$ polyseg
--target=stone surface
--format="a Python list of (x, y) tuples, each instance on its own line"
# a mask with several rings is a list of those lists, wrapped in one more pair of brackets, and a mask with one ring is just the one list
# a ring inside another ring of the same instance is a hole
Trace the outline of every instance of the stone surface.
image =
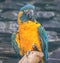
[(8, 11), (6, 12), (1, 14), (1, 17), (5, 19), (12, 20), (17, 20), (17, 11)]
[(52, 55), (50, 55), (50, 58), (54, 58), (58, 60), (60, 59), (60, 54), (59, 56), (60, 52), (60, 48), (58, 48), (58, 49), (54, 51)]
[(3, 63), (2, 59), (1, 61), (0, 59), (0, 63)]
[(56, 50), (49, 56), (48, 63), (59, 63), (60, 61), (60, 48), (59, 48)]

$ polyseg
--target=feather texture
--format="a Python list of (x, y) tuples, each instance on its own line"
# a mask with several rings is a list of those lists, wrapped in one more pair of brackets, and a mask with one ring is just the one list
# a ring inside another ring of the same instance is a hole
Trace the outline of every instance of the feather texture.
[(15, 52), (16, 52), (17, 56), (21, 55), (19, 54), (20, 48), (19, 50), (18, 45), (15, 41), (16, 33), (13, 33), (11, 38), (11, 42)]
[(48, 39), (47, 34), (44, 28), (42, 26), (38, 28), (39, 37), (41, 38), (42, 50), (44, 54), (44, 63), (47, 63), (48, 55)]

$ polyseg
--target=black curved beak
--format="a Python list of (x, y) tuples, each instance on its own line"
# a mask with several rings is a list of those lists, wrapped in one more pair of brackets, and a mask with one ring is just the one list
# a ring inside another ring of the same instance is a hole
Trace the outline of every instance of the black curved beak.
[(34, 10), (25, 10), (24, 12), (28, 17), (28, 19), (33, 20), (36, 18), (36, 11)]

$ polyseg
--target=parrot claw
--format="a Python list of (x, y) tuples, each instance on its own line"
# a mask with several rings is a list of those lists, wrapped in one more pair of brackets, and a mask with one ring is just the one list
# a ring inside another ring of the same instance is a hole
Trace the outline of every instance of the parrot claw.
[(38, 51), (39, 51), (36, 45), (37, 44), (33, 44), (32, 46), (33, 50)]

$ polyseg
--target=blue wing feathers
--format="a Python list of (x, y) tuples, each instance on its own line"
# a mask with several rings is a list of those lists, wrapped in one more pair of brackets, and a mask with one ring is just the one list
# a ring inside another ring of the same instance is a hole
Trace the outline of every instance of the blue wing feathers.
[(44, 59), (45, 63), (47, 63), (48, 55), (48, 39), (47, 34), (44, 28), (42, 26), (38, 28), (39, 37), (43, 40), (41, 42), (42, 46), (42, 50), (44, 54)]
[(16, 34), (14, 33), (13, 33), (11, 38), (11, 42), (14, 49), (17, 55), (19, 56), (19, 50), (18, 45), (15, 41)]

